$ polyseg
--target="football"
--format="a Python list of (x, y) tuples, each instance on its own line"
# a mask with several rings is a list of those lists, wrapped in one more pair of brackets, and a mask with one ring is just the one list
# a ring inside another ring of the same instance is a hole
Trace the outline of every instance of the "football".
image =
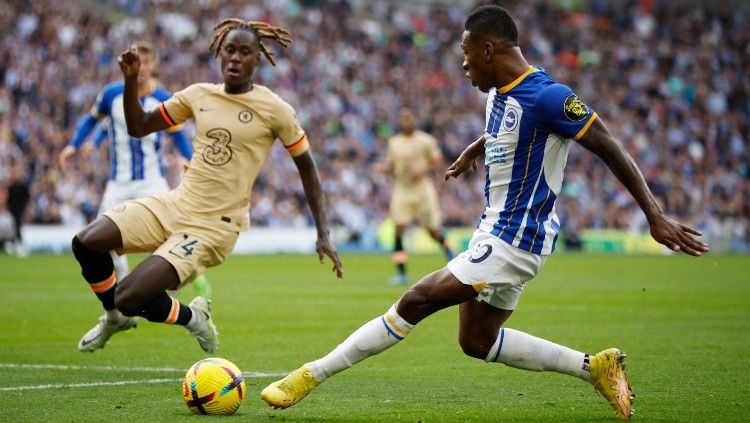
[(195, 363), (187, 372), (183, 381), (183, 397), (190, 411), (195, 414), (230, 415), (236, 412), (246, 394), (246, 387), (243, 375), (238, 367), (230, 361), (220, 358), (206, 358)]

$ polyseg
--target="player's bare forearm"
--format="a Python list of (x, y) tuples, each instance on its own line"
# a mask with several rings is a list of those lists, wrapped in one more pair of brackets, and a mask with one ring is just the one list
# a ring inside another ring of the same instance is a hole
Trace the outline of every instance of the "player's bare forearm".
[(444, 178), (446, 181), (451, 177), (456, 178), (471, 167), (476, 172), (477, 168), (476, 160), (480, 155), (483, 150), (486, 139), (484, 134), (465, 149), (458, 158), (449, 167), (445, 173)]
[(647, 217), (652, 237), (657, 241), (665, 245), (674, 251), (683, 251), (690, 255), (699, 256), (709, 249), (708, 245), (698, 240), (693, 236), (701, 236), (701, 232), (673, 220), (667, 217), (657, 203), (635, 161), (627, 152), (612, 136), (601, 120), (597, 119), (588, 131), (579, 141), (582, 146), (602, 159), (615, 176), (629, 191)]
[(323, 234), (329, 234), (325, 198), (316, 165), (309, 151), (293, 159), (299, 172), (306, 198), (311, 210), (313, 217), (319, 236)]
[(645, 214), (648, 220), (651, 221), (663, 213), (647, 185), (643, 176), (632, 157), (612, 136), (598, 117), (587, 132), (579, 141), (582, 146), (602, 159), (615, 176), (629, 191)]
[(317, 168), (310, 151), (308, 151), (294, 158), (294, 162), (299, 172), (306, 198), (312, 214), (317, 230), (317, 237), (316, 248), (321, 264), (324, 260), (324, 255), (330, 257), (334, 265), (333, 269), (340, 279), (343, 275), (342, 266), (334, 246), (330, 239), (330, 231), (328, 225), (328, 221), (325, 197)]
[(466, 157), (468, 159), (474, 160), (479, 157), (484, 149), (486, 139), (486, 135), (484, 134), (475, 141), (467, 147), (461, 155)]
[(144, 112), (140, 102), (138, 91), (137, 78), (140, 66), (140, 60), (137, 54), (131, 50), (127, 50), (118, 57), (118, 62), (124, 77), (124, 83), (123, 102), (125, 118), (129, 135), (135, 137), (140, 138), (151, 133), (166, 129), (170, 126), (164, 119), (158, 110), (154, 110), (149, 112)]

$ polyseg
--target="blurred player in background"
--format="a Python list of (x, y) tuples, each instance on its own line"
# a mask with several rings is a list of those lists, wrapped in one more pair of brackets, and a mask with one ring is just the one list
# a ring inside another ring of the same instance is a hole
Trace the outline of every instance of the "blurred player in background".
[[(125, 80), (122, 102), (128, 133), (140, 137), (178, 125), (192, 118), (196, 124), (195, 153), (178, 186), (168, 193), (128, 201), (106, 212), (73, 238), (73, 252), (81, 266), (83, 275), (107, 312), (101, 322), (82, 338), (79, 349), (95, 343), (100, 349), (114, 333), (134, 327), (140, 315), (150, 321), (185, 326), (208, 354), (218, 350), (218, 333), (211, 319), (210, 302), (199, 295), (187, 306), (165, 293), (189, 282), (207, 267), (220, 264), (231, 251), (241, 231), (247, 230), (249, 223), (248, 203), (252, 186), (275, 140), (279, 138), (294, 160), (318, 231), (316, 247), (321, 263), (326, 255), (332, 259), (337, 276), (342, 277), (341, 264), (329, 236), (326, 206), (317, 168), (310, 152), (307, 138), (297, 119), (293, 108), (268, 88), (252, 82), (252, 76), (262, 54), (274, 65), (273, 55), (261, 41), (268, 38), (285, 47), (292, 41), (287, 31), (261, 22), (247, 22), (237, 19), (226, 19), (216, 26), (209, 50), (220, 62), (224, 84), (199, 83), (189, 86), (149, 111), (145, 112), (139, 99), (137, 82), (142, 66), (137, 51), (129, 50), (119, 56), (118, 61)], [(146, 252), (153, 253), (115, 286), (111, 250), (121, 252)]]
[(29, 183), (29, 176), (26, 164), (24, 160), (18, 160), (11, 165), (11, 178), (10, 183), (7, 189), (7, 207), (13, 219), (15, 232), (13, 238), (6, 249), (20, 257), (24, 257), (28, 255), (28, 249), (23, 241), (22, 234), (22, 227), (25, 214), (26, 215), (31, 197), (31, 193)]
[(433, 239), (439, 243), (449, 261), (454, 257), (442, 233), (440, 208), (435, 187), (430, 177), (433, 166), (442, 162), (442, 155), (433, 136), (418, 129), (415, 115), (411, 109), (405, 108), (399, 112), (400, 132), (388, 140), (387, 159), (384, 170), (393, 175), (394, 183), (390, 206), (390, 214), (396, 226), (393, 260), (396, 265), (397, 272), (390, 284), (399, 285), (409, 284), (406, 269), (406, 262), (408, 257), (403, 247), (403, 236), (407, 226), (415, 221), (425, 228)]
[(603, 160), (638, 203), (648, 220), (653, 238), (673, 250), (697, 256), (708, 250), (708, 246), (693, 237), (702, 233), (669, 219), (661, 210), (633, 159), (613, 137), (597, 114), (583, 103), (570, 88), (553, 80), (544, 70), (529, 65), (518, 46), (518, 34), (516, 24), (506, 10), (497, 6), (483, 6), (471, 13), (466, 22), (461, 45), (464, 52), (463, 67), (473, 86), (488, 94), (485, 134), (469, 146), (449, 168), (444, 178), (456, 177), (475, 164), (475, 160), (484, 150), (486, 179), (484, 213), (467, 249), (443, 268), (425, 277), (408, 291), (385, 313), (362, 326), (325, 357), (306, 364), (262, 391), (262, 398), (273, 407), (286, 408), (296, 403), (327, 378), (370, 356), (380, 353), (405, 338), (420, 321), (443, 308), (459, 304), (459, 342), (466, 355), (531, 371), (552, 371), (573, 376), (593, 385), (608, 401), (619, 419), (629, 419), (632, 415), (632, 392), (624, 371), (623, 354), (615, 347), (591, 355), (503, 326), (515, 308), (525, 284), (538, 273), (553, 249), (559, 227), (554, 205), (560, 191), (570, 140), (574, 140)]
[[(120, 81), (107, 85), (100, 93), (91, 111), (82, 118), (69, 144), (62, 150), (59, 160), (61, 168), (66, 169), (70, 159), (82, 146), (94, 129), (98, 128), (93, 138), (93, 145), (98, 146), (108, 135), (110, 150), (110, 177), (100, 203), (99, 215), (126, 201), (150, 195), (167, 193), (170, 189), (164, 175), (162, 161), (162, 148), (164, 132), (169, 134), (182, 157), (187, 161), (191, 160), (192, 148), (190, 141), (178, 125), (140, 138), (133, 138), (127, 132), (122, 100), (124, 83)], [(138, 41), (131, 47), (141, 56), (141, 71), (137, 80), (139, 98), (145, 108), (151, 110), (171, 97), (171, 93), (159, 85), (156, 79), (156, 67), (158, 63), (158, 55), (154, 47), (150, 42)], [(128, 274), (129, 268), (126, 256), (112, 253), (117, 280), (121, 280)], [(211, 287), (205, 275), (199, 275), (193, 283), (198, 294), (207, 298), (211, 298)], [(87, 351), (96, 348), (96, 343), (88, 345)]]

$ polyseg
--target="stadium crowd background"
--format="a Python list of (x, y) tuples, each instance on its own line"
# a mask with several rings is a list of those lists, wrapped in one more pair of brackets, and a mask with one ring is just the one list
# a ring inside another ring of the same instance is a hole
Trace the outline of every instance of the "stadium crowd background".
[[(482, 172), (443, 184), (441, 171), (483, 130), (485, 96), (471, 87), (462, 74), (459, 36), (472, 2), (320, 1), (228, 1), (110, 0), (101, 2), (60, 0), (49, 1), (13, 1), (0, 3), (0, 27), (5, 28), (0, 45), (0, 228), (6, 220), (9, 187), (29, 185), (30, 197), (26, 222), (80, 226), (94, 218), (108, 173), (107, 146), (80, 153), (67, 172), (57, 167), (57, 156), (70, 139), (79, 118), (88, 111), (102, 86), (121, 77), (114, 57), (136, 39), (151, 40), (160, 50), (159, 80), (172, 92), (198, 81), (219, 82), (218, 67), (206, 50), (213, 24), (228, 16), (268, 21), (291, 30), (295, 43), (279, 55), (276, 69), (264, 62), (256, 72), (256, 81), (272, 88), (295, 107), (316, 152), (334, 221), (350, 230), (352, 239), (376, 229), (387, 216), (391, 180), (373, 169), (373, 164), (384, 159), (386, 139), (395, 132), (399, 107), (413, 106), (425, 130), (436, 136), (447, 161), (435, 171), (446, 226), (474, 226), (484, 202)], [(669, 214), (729, 242), (729, 249), (747, 251), (750, 238), (750, 15), (747, 7), (731, 2), (707, 2), (570, 0), (546, 2), (502, 2), (519, 22), (521, 47), (531, 64), (546, 68), (553, 77), (573, 87), (585, 102), (599, 112), (640, 165), (650, 185)], [(636, 232), (647, 231), (647, 222), (632, 199), (597, 158), (575, 145), (571, 150), (559, 207), (565, 239), (572, 245), (583, 228), (618, 228)], [(251, 216), (254, 225), (297, 227), (311, 225), (294, 164), (277, 145), (257, 182), (252, 199)], [(179, 176), (178, 156), (170, 149), (166, 158), (169, 179), (174, 183)]]

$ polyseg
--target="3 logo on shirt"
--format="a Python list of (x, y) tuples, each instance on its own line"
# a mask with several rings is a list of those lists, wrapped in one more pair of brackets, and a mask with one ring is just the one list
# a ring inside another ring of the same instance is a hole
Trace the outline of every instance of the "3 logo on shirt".
[(229, 144), (231, 141), (231, 134), (228, 130), (221, 128), (215, 128), (210, 130), (206, 133), (206, 137), (214, 141), (211, 145), (205, 147), (202, 154), (205, 161), (210, 164), (216, 166), (220, 166), (229, 162), (232, 157), (233, 153)]

